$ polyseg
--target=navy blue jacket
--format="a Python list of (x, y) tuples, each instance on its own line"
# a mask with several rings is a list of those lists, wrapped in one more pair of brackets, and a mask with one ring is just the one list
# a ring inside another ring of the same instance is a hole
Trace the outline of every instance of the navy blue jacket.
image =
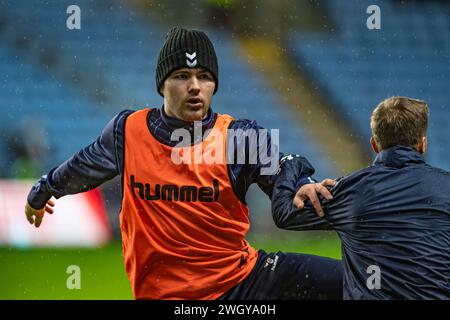
[[(450, 173), (426, 164), (422, 156), (413, 149), (401, 146), (394, 146), (378, 154), (373, 165), (338, 180), (338, 184), (331, 189), (334, 199), (329, 201), (323, 200), (325, 215), (323, 219), (316, 215), (311, 205), (306, 206), (305, 210), (299, 211), (292, 203), (296, 190), (296, 177), (289, 171), (296, 170), (288, 163), (284, 164), (274, 186), (272, 200), (273, 218), (280, 228), (292, 230), (308, 230), (333, 229), (337, 231), (342, 242), (343, 271), (344, 275), (344, 299), (450, 299)], [(374, 288), (374, 269), (368, 269), (371, 265), (380, 269), (380, 289)]]
[[(43, 208), (46, 202), (53, 196), (57, 198), (69, 194), (73, 194), (90, 190), (111, 179), (118, 175), (122, 176), (123, 168), (124, 129), (126, 118), (135, 111), (129, 110), (124, 110), (114, 117), (107, 125), (100, 136), (93, 143), (76, 153), (69, 159), (42, 177), (33, 187), (28, 196), (28, 202), (34, 208)], [(258, 158), (256, 163), (250, 162), (249, 139), (236, 137), (237, 142), (234, 146), (234, 155), (245, 150), (245, 163), (228, 163), (228, 170), (233, 189), (240, 200), (245, 204), (245, 195), (250, 185), (256, 183), (270, 198), (272, 191), (275, 175), (261, 175), (259, 170), (266, 165)], [(156, 108), (149, 113), (147, 124), (150, 131), (160, 142), (174, 147), (179, 141), (171, 141), (171, 134), (175, 129), (184, 128), (193, 133), (193, 124), (167, 116), (163, 109)], [(309, 183), (309, 176), (314, 173), (314, 169), (306, 159), (299, 156), (284, 155), (279, 153), (280, 162), (291, 162), (292, 166), (301, 178), (299, 184)], [(250, 129), (262, 129), (255, 121), (245, 120), (235, 120), (230, 125), (230, 129), (240, 129), (244, 132)], [(214, 126), (217, 114), (210, 110), (207, 116), (202, 122), (202, 131), (204, 132)], [(267, 141), (267, 153), (278, 152), (277, 146), (272, 143), (268, 134)], [(197, 137), (192, 136), (194, 144)]]

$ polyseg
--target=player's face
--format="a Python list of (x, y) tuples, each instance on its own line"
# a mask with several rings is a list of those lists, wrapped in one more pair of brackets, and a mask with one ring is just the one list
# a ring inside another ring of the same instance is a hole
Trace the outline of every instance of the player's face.
[(167, 115), (186, 121), (201, 121), (206, 115), (210, 107), (213, 93), (215, 88), (215, 83), (214, 78), (210, 72), (202, 68), (183, 68), (175, 71), (166, 79), (162, 88), (162, 92), (164, 97), (164, 109)]

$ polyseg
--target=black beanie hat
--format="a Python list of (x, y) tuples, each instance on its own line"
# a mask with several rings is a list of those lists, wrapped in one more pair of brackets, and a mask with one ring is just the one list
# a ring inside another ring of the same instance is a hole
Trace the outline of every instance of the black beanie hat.
[(158, 93), (161, 95), (160, 90), (165, 80), (174, 70), (187, 67), (202, 67), (208, 70), (213, 76), (215, 80), (215, 88), (214, 93), (216, 93), (218, 86), (218, 66), (216, 54), (213, 45), (207, 35), (203, 32), (195, 30), (190, 30), (178, 27), (173, 27), (166, 36), (166, 40), (160, 51), (157, 64), (156, 73), (156, 84)]

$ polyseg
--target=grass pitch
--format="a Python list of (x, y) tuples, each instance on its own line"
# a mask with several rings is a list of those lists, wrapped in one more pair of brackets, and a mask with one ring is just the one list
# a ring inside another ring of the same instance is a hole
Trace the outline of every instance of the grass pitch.
[[(59, 300), (70, 299), (133, 299), (131, 289), (124, 268), (122, 259), (121, 242), (115, 241), (101, 248), (92, 249), (80, 248), (59, 248), (21, 249), (5, 247), (0, 247), (0, 299), (55, 299)], [(257, 249), (263, 249), (267, 252), (278, 251), (308, 253), (341, 259), (340, 242), (336, 234), (323, 232), (317, 233), (291, 233), (287, 232), (277, 238), (263, 237), (249, 237), (249, 242)], [(70, 275), (66, 272), (69, 265), (76, 265), (80, 267), (81, 273), (81, 289), (67, 289), (66, 282)]]

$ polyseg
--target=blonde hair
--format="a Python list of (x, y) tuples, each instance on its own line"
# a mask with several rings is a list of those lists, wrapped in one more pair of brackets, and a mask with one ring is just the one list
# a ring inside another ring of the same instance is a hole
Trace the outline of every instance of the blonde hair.
[(428, 119), (429, 109), (427, 105), (424, 101), (405, 97), (395, 96), (384, 100), (374, 110), (371, 117), (371, 126), (372, 134), (377, 144), (382, 150), (397, 145), (403, 145), (416, 149), (421, 140), (426, 134), (428, 123)]

